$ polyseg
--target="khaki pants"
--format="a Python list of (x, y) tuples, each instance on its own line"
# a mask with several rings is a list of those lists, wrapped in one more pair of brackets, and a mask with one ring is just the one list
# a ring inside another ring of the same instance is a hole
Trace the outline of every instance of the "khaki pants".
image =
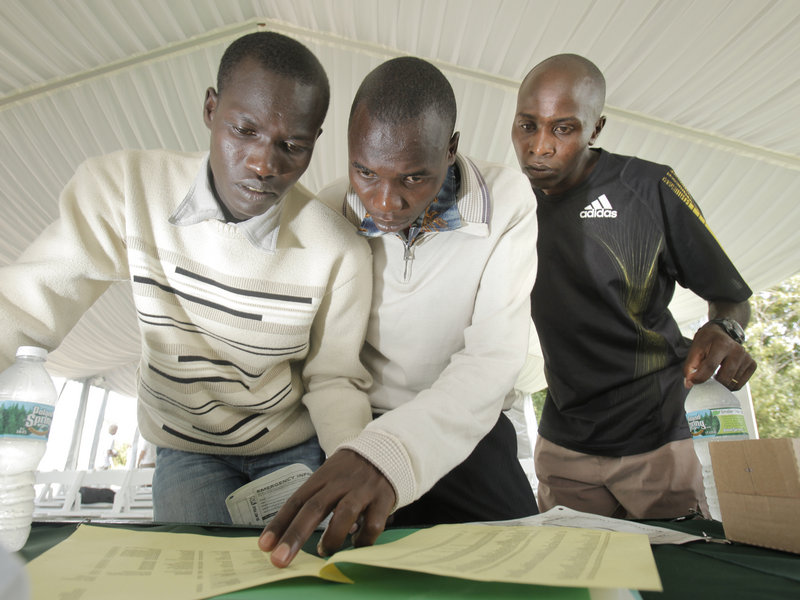
[(539, 481), (538, 494), (539, 509), (543, 512), (557, 505), (562, 505), (579, 511), (619, 518), (640, 519), (675, 518), (697, 512), (710, 519), (704, 491), (701, 467), (695, 453), (691, 439), (675, 441), (650, 452), (622, 457), (609, 457), (586, 454), (566, 449), (538, 436), (534, 454), (536, 473)]

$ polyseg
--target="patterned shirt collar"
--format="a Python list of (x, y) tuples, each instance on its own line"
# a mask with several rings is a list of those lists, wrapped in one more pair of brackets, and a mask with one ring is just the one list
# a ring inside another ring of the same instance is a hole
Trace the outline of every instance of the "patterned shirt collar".
[[(191, 187), (182, 201), (169, 219), (170, 223), (179, 226), (191, 226), (207, 220), (227, 221), (214, 191), (208, 162), (209, 158), (207, 153)], [(231, 225), (239, 229), (253, 246), (272, 255), (275, 251), (279, 230), (281, 210), (284, 203), (285, 196), (264, 213)]]

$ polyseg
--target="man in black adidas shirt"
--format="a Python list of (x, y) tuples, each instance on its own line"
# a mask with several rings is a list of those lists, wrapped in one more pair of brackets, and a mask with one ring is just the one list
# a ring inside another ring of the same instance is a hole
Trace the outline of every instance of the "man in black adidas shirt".
[[(535, 453), (541, 511), (559, 504), (583, 511), (628, 518), (669, 518), (707, 509), (699, 463), (694, 452), (684, 410), (687, 389), (713, 376), (733, 391), (744, 386), (757, 365), (740, 344), (749, 316), (749, 289), (712, 234), (690, 194), (669, 167), (592, 148), (604, 125), (605, 82), (601, 72), (587, 59), (574, 55), (557, 55), (542, 62), (529, 73), (520, 87), (512, 138), (520, 165), (528, 176), (538, 200), (538, 275), (532, 294), (532, 316), (542, 345), (548, 388)], [(676, 282), (709, 301), (709, 320), (691, 341), (683, 337), (668, 308)]]

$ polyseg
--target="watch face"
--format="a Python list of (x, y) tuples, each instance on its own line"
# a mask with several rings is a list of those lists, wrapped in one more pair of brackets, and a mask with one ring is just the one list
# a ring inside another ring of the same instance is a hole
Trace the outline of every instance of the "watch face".
[(712, 319), (710, 322), (720, 325), (731, 338), (738, 343), (743, 343), (745, 338), (743, 329), (739, 323), (733, 319), (729, 318), (724, 318), (720, 319)]

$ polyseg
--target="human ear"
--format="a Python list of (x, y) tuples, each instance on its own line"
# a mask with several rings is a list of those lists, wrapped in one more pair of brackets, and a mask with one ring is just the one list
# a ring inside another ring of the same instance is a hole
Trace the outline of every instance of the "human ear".
[(593, 145), (603, 129), (606, 122), (606, 116), (601, 116), (595, 124), (594, 129), (588, 143), (590, 146)]
[(448, 145), (447, 157), (449, 166), (450, 165), (454, 164), (457, 152), (460, 136), (460, 132), (455, 131), (453, 134)]
[(212, 125), (215, 111), (218, 103), (218, 95), (216, 91), (213, 87), (209, 87), (206, 92), (203, 111), (203, 116), (206, 126), (210, 129)]

